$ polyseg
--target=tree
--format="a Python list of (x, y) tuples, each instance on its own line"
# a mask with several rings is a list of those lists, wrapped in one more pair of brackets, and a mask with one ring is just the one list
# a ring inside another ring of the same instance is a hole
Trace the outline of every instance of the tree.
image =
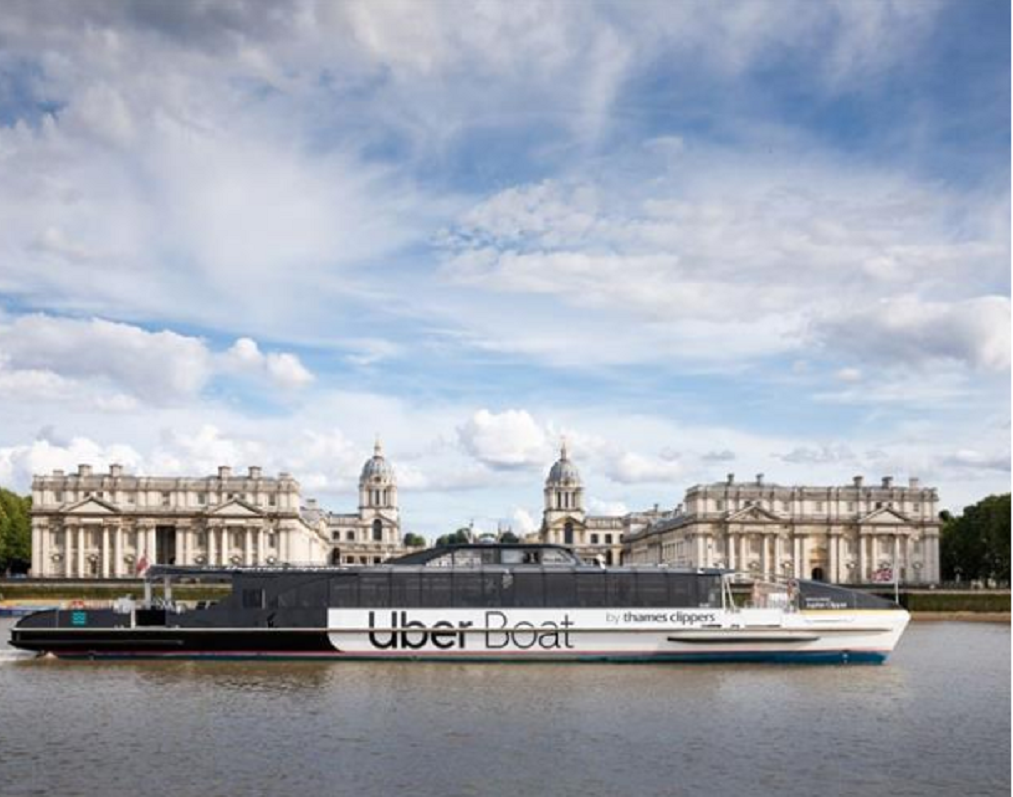
[(945, 512), (939, 516), (942, 522), (940, 552), (943, 579), (982, 580), (990, 579), (1009, 582), (1010, 578), (1010, 494), (988, 496), (972, 506), (965, 507), (962, 515), (954, 517)]
[(25, 571), (31, 566), (31, 522), (30, 518), (31, 498), (20, 496), (11, 491), (0, 488), (0, 571), (14, 570)]
[(417, 534), (409, 532), (404, 535), (403, 544), (407, 547), (424, 547), (427, 545), (425, 538)]
[(452, 533), (440, 536), (436, 542), (436, 547), (442, 547), (459, 544), (465, 544), (471, 542), (471, 530), (465, 526)]
[(520, 541), (516, 534), (511, 530), (506, 530), (500, 535), (499, 542), (505, 544), (518, 544)]

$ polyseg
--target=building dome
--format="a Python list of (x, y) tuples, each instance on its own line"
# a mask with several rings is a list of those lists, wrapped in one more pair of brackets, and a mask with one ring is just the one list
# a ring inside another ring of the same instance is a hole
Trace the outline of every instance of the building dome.
[(560, 457), (552, 466), (549, 472), (546, 484), (551, 485), (565, 484), (573, 486), (580, 485), (581, 482), (579, 472), (574, 464), (569, 460), (565, 440), (561, 446)]
[(367, 460), (363, 467), (360, 478), (360, 483), (364, 484), (381, 482), (387, 484), (392, 484), (395, 480), (394, 470), (390, 464), (385, 458), (382, 453), (382, 448), (379, 440), (377, 440), (374, 447), (374, 454), (371, 458)]

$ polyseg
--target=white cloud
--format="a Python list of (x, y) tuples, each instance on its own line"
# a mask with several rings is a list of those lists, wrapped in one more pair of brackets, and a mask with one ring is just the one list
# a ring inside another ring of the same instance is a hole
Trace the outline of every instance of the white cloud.
[(1010, 368), (1010, 299), (1004, 296), (985, 296), (951, 303), (925, 301), (912, 297), (882, 300), (868, 307), (825, 320), (819, 327), (818, 335), (827, 346), (873, 360), (919, 365), (941, 360), (957, 361), (980, 369), (1002, 371)]
[(680, 462), (653, 458), (631, 452), (625, 452), (609, 464), (608, 475), (612, 480), (623, 484), (660, 483), (672, 482), (684, 475), (684, 469)]
[(534, 516), (531, 512), (522, 507), (516, 507), (510, 515), (511, 526), (513, 530), (519, 537), (537, 530), (540, 526), (541, 521)]
[(510, 409), (497, 414), (485, 409), (480, 409), (467, 422), (458, 428), (458, 436), (461, 444), (468, 453), (484, 464), (493, 468), (527, 468), (544, 465), (550, 452), (548, 441), (545, 431), (527, 411)]
[(587, 508), (590, 514), (595, 515), (618, 516), (626, 515), (630, 510), (626, 503), (622, 501), (616, 501), (604, 500), (592, 497), (587, 500)]

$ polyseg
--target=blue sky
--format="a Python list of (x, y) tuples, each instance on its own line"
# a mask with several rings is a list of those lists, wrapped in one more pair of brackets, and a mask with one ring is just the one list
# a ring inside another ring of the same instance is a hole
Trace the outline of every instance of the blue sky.
[(25, 490), (34, 471), (118, 461), (146, 473), (206, 473), (220, 463), (292, 471), (327, 507), (348, 509), (358, 470), (378, 432), (398, 470), (406, 528), (434, 535), (468, 521), (526, 529), (539, 520), (542, 480), (564, 433), (584, 475), (594, 512), (677, 504), (687, 486), (734, 473), (785, 483), (843, 484), (853, 475), (916, 477), (939, 488), (943, 505), (958, 507), (1010, 485), (1010, 10), (1003, 2), (488, 3), (282, 2), (264, 10), (237, 3), (11, 3), (0, 21), (0, 219), (0, 482)]

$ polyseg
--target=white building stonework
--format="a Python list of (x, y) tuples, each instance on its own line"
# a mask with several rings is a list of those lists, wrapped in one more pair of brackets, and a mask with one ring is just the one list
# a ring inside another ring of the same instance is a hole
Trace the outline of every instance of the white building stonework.
[(388, 559), (403, 555), (411, 550), (403, 545), (396, 478), (393, 467), (383, 455), (381, 444), (377, 441), (374, 448), (374, 454), (363, 466), (359, 480), (359, 507), (356, 513), (332, 513), (319, 510), (311, 500), (303, 510), (303, 516), (329, 541), (327, 558), (330, 564), (378, 564)]
[(736, 482), (731, 474), (726, 482), (692, 487), (686, 493), (684, 505), (671, 516), (625, 536), (624, 561), (631, 563), (727, 568), (764, 576), (793, 576), (851, 584), (897, 579), (903, 583), (926, 584), (939, 581), (939, 544), (938, 497), (935, 489), (922, 487), (915, 478), (905, 486), (895, 486), (891, 477), (885, 477), (880, 485), (868, 486), (857, 476), (851, 485), (822, 487), (765, 485), (761, 474), (753, 483)]
[(32, 488), (32, 574), (37, 577), (102, 578), (134, 577), (144, 564), (210, 565), (222, 566), (291, 563), (321, 563), (327, 560), (328, 540), (300, 517), (300, 485), (288, 474), (282, 473), (276, 478), (264, 476), (259, 467), (251, 467), (245, 475), (234, 475), (229, 467), (220, 467), (216, 476), (197, 478), (151, 477), (126, 474), (120, 465), (112, 465), (107, 473), (94, 473), (89, 465), (80, 465), (76, 473), (66, 474), (60, 471), (34, 477)]

